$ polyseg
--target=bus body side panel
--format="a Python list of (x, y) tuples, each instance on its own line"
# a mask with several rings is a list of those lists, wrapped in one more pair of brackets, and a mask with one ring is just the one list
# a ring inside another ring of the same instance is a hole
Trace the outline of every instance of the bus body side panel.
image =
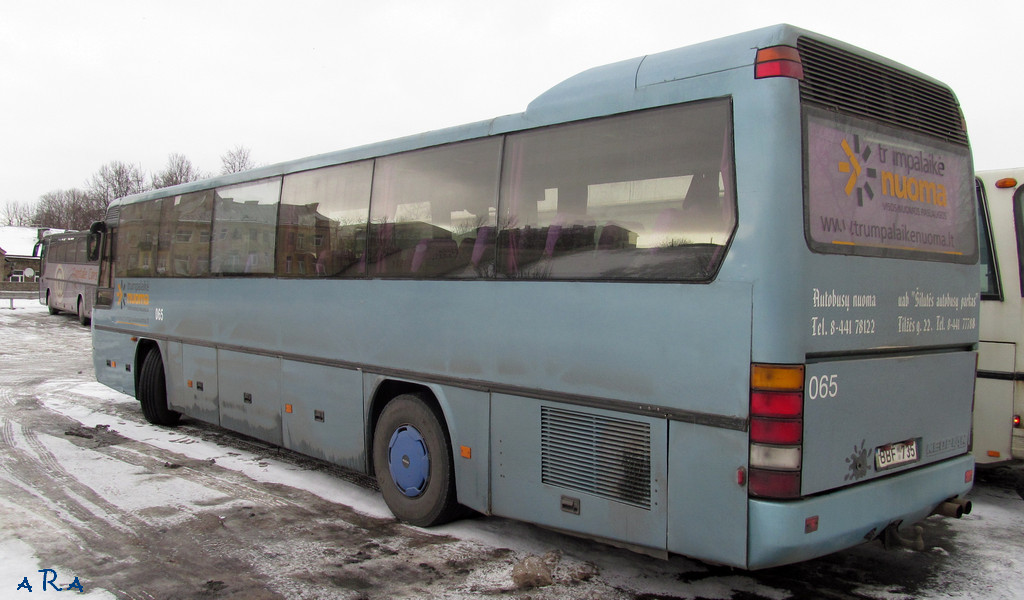
[[(807, 365), (805, 393), (802, 492), (807, 495), (858, 483), (963, 454), (968, 450), (975, 353), (958, 351), (923, 355), (819, 362)], [(907, 462), (892, 466), (876, 463), (876, 457), (891, 445), (909, 441), (915, 442), (916, 456), (899, 457)]]
[[(804, 394), (804, 425), (802, 493), (812, 494), (914, 468), (969, 452), (978, 316), (978, 265), (956, 265), (938, 262), (809, 255), (805, 275), (803, 322), (794, 321), (791, 326), (803, 329), (808, 360)], [(900, 443), (915, 441), (917, 456), (901, 455), (894, 466), (876, 456)]]
[(238, 432), (278, 445), (282, 445), (282, 408), (280, 400), (281, 358), (223, 350), (218, 350), (218, 378), (220, 421), (221, 425)]
[[(87, 316), (91, 315), (94, 290), (99, 272), (99, 266), (95, 264), (61, 264), (46, 264), (44, 277), (50, 297), (50, 302), (53, 307), (70, 312), (77, 312), (79, 298), (83, 304), (83, 310)], [(41, 293), (41, 300), (45, 305), (46, 290)]]
[(503, 394), (493, 394), (491, 415), (492, 514), (663, 552), (666, 547), (667, 496), (667, 420), (586, 408)]
[(747, 487), (740, 483), (741, 468), (745, 471), (748, 449), (748, 435), (746, 431), (736, 431), (679, 422), (669, 422), (669, 460), (672, 475), (669, 482), (668, 548), (670, 552), (697, 557), (711, 562), (740, 567), (746, 565), (747, 541)]
[(446, 386), (431, 386), (444, 414), (451, 439), (455, 470), (457, 496), (460, 504), (486, 514), (491, 510), (490, 484), (490, 415), (491, 393)]
[(364, 470), (366, 464), (363, 420), (362, 377), (359, 371), (282, 359), (281, 368), (282, 439), (284, 447), (358, 471)]
[(170, 371), (167, 376), (170, 407), (194, 418), (217, 425), (221, 424), (218, 391), (217, 350), (210, 347), (184, 343), (182, 345), (181, 371)]
[[(983, 341), (979, 343), (978, 376), (975, 385), (973, 436), (973, 446), (975, 457), (979, 463), (998, 462), (1009, 460), (1012, 456), (1012, 441), (1013, 435), (1012, 418), (1014, 414), (1014, 400), (1015, 388), (1023, 384), (1013, 380), (1016, 349), (1016, 345), (1012, 343), (989, 342)], [(983, 314), (985, 305), (983, 301), (982, 308)]]
[[(901, 522), (909, 524), (928, 517), (934, 507), (952, 495), (965, 494), (971, 489), (972, 456), (964, 455), (891, 478), (885, 478), (796, 502), (777, 502), (751, 499), (749, 515), (750, 526), (748, 569), (761, 569), (805, 560), (841, 550), (875, 538), (890, 524)], [(807, 526), (809, 522), (816, 523), (816, 529)]]
[[(93, 367), (98, 381), (111, 388), (131, 396), (135, 396), (134, 362), (135, 344), (129, 343), (125, 334), (93, 329), (92, 341), (93, 351)], [(111, 316), (111, 311), (100, 311), (96, 314), (107, 317)]]

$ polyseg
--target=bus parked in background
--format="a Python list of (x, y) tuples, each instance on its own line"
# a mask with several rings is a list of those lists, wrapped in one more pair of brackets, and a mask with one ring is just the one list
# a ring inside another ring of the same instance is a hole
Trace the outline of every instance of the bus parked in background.
[(1024, 433), (1019, 418), (1024, 410), (1024, 331), (1022, 327), (1022, 253), (1024, 239), (1024, 168), (977, 172), (977, 186), (982, 273), (979, 359), (976, 385), (974, 417), (974, 453), (978, 463), (998, 463), (1024, 458)]
[(82, 231), (52, 234), (45, 237), (37, 244), (35, 253), (40, 256), (39, 301), (48, 307), (50, 314), (65, 311), (76, 314), (81, 325), (88, 325), (91, 318), (99, 274), (99, 257), (98, 252), (99, 234)]
[(968, 510), (974, 465), (969, 446), (978, 334), (978, 243), (971, 151), (958, 102), (949, 87), (889, 60), (787, 24), (587, 70), (546, 91), (519, 114), (116, 199), (96, 229), (105, 231), (93, 331), (94, 361), (99, 382), (137, 397), (148, 421), (171, 426), (184, 414), (375, 476), (388, 506), (401, 520), (425, 527), (455, 518), (465, 509), (532, 522), (661, 556), (677, 553), (752, 570), (811, 558), (875, 539), (896, 540), (899, 530), (935, 512), (957, 516)]

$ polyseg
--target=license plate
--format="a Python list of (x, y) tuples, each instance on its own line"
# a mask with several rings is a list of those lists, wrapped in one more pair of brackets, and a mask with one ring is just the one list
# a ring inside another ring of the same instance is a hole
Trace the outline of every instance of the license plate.
[(917, 440), (907, 440), (909, 441), (900, 442), (877, 447), (875, 451), (875, 462), (876, 470), (884, 470), (915, 462), (919, 459)]

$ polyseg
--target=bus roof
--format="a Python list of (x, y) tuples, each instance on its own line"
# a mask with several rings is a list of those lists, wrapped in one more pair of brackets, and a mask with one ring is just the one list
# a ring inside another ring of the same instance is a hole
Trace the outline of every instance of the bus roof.
[(293, 160), (245, 171), (149, 191), (114, 200), (111, 206), (133, 203), (378, 157), (434, 146), (642, 109), (673, 104), (681, 101), (676, 94), (637, 94), (654, 86), (684, 82), (700, 75), (749, 68), (754, 62), (757, 49), (778, 45), (796, 45), (798, 37), (808, 36), (946, 87), (943, 83), (893, 61), (843, 42), (786, 24), (779, 24), (705, 42), (588, 69), (557, 84), (530, 102), (524, 112)]

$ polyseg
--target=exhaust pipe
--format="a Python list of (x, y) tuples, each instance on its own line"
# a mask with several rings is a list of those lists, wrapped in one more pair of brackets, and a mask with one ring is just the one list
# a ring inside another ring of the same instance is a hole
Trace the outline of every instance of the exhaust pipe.
[(972, 501), (960, 498), (954, 498), (941, 503), (932, 513), (937, 514), (942, 516), (959, 519), (964, 515), (972, 513)]

